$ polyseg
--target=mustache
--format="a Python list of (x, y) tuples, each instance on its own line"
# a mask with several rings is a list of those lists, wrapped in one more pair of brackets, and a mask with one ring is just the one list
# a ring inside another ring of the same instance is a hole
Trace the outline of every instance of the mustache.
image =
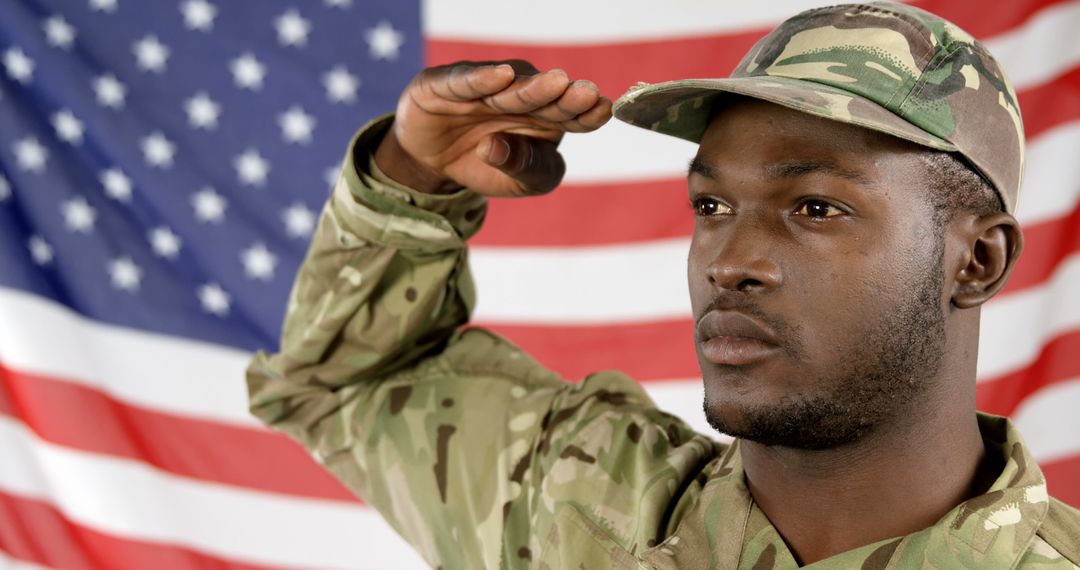
[(763, 309), (757, 301), (742, 294), (723, 294), (715, 296), (694, 318), (695, 332), (704, 316), (714, 311), (735, 311), (751, 317), (771, 329), (781, 346), (792, 355), (799, 355), (803, 353), (803, 343), (800, 329), (786, 320)]

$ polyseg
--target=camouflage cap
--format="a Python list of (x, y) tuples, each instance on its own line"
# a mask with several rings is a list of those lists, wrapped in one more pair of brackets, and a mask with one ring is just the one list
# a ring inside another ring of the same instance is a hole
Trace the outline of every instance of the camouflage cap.
[(959, 153), (997, 190), (1010, 214), (1015, 211), (1024, 164), (1024, 132), (1015, 93), (1000, 67), (984, 46), (953, 24), (924, 10), (892, 2), (875, 2), (810, 9), (787, 20), (754, 45), (728, 79), (688, 79), (633, 87), (615, 103), (614, 115), (627, 123), (699, 143), (717, 97), (729, 92), (769, 101), (811, 114), (887, 133), (935, 149)]

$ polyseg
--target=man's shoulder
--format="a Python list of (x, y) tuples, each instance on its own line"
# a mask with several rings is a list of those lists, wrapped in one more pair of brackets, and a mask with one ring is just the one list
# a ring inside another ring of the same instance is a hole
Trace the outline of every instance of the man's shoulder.
[(1048, 512), (1037, 533), (1039, 539), (1041, 539), (1063, 557), (1076, 565), (1080, 565), (1080, 511), (1054, 498), (1050, 498)]

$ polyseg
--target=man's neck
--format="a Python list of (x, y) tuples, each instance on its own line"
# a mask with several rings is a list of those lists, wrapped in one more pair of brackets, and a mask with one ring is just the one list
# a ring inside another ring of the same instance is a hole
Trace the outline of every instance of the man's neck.
[(1001, 467), (987, 459), (973, 408), (966, 414), (941, 411), (907, 424), (908, 428), (876, 433), (852, 445), (833, 450), (808, 451), (741, 441), (740, 448), (749, 487), (754, 500), (784, 539), (793, 555), (803, 565), (888, 538), (906, 535), (933, 525), (954, 506), (984, 491), (994, 480)]

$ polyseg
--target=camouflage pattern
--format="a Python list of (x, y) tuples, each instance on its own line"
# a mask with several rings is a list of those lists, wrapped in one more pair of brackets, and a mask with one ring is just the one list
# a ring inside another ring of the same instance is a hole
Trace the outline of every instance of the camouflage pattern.
[(1002, 198), (1008, 212), (1015, 212), (1023, 172), (1025, 147), (1023, 127), (1016, 96), (1001, 67), (985, 48), (957, 26), (921, 9), (892, 2), (873, 2), (807, 10), (784, 22), (755, 45), (727, 79), (689, 79), (634, 87), (614, 104), (615, 117), (634, 125), (699, 143), (711, 112), (726, 92), (762, 99), (819, 116), (878, 130), (938, 150), (958, 152), (990, 182)]
[[(737, 445), (720, 444), (659, 409), (635, 381), (616, 371), (599, 372), (576, 384), (568, 383), (501, 337), (480, 328), (461, 329), (476, 301), (464, 241), (477, 230), (485, 212), (485, 200), (465, 190), (448, 196), (420, 195), (379, 175), (369, 153), (390, 123), (384, 119), (362, 130), (325, 211), (290, 301), (280, 354), (258, 354), (247, 371), (252, 413), (305, 445), (318, 460), (382, 515), (434, 567), (449, 569), (499, 568), (586, 569), (796, 568), (792, 555), (748, 492)], [(990, 491), (955, 508), (934, 526), (910, 536), (869, 545), (814, 564), (812, 568), (1016, 568), (1076, 569), (1080, 554), (1080, 513), (1048, 498), (1044, 478), (1012, 427), (1003, 418), (980, 417), (988, 448), (1007, 465)]]

